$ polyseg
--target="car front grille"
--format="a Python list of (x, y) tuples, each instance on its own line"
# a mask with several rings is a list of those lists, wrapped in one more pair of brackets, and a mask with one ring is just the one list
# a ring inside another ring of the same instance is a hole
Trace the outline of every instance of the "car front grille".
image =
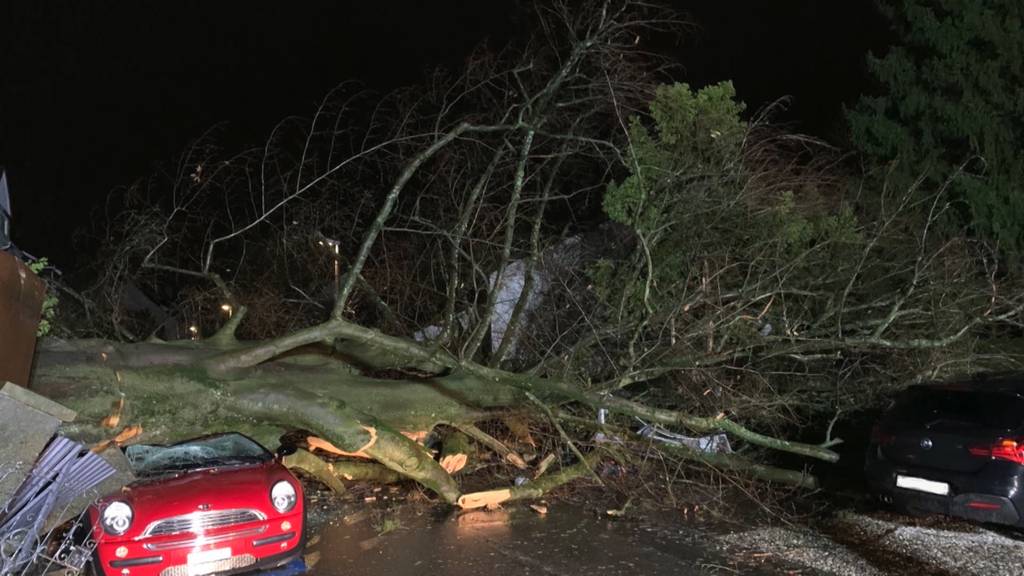
[(231, 509), (226, 510), (198, 512), (167, 518), (153, 522), (143, 531), (143, 537), (172, 535), (186, 533), (200, 534), (210, 530), (240, 524), (265, 520), (266, 516), (258, 510), (248, 509)]
[(166, 568), (160, 572), (160, 576), (198, 576), (231, 570), (241, 569), (252, 565), (256, 563), (256, 557), (250, 554), (243, 554), (220, 560), (190, 565), (177, 565)]
[(145, 549), (153, 551), (159, 551), (183, 548), (193, 548), (198, 544), (206, 545), (219, 543), (237, 539), (262, 535), (267, 529), (267, 525), (262, 525), (218, 534), (214, 536), (187, 536), (182, 539), (177, 539), (169, 541), (165, 540), (158, 540), (154, 542), (148, 542), (143, 545)]

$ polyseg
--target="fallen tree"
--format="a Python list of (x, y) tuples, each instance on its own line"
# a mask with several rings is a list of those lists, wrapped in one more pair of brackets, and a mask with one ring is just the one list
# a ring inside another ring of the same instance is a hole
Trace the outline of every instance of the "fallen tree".
[[(931, 230), (946, 208), (941, 191), (884, 190), (847, 199), (827, 148), (772, 130), (759, 115), (746, 121), (728, 83), (695, 91), (684, 85), (659, 86), (641, 38), (670, 26), (673, 20), (639, 2), (599, 2), (578, 13), (563, 7), (543, 15), (545, 33), (517, 59), (479, 54), (460, 77), (435, 77), (428, 88), (383, 100), (367, 121), (344, 121), (355, 100), (332, 94), (297, 134), (280, 126), (264, 148), (224, 157), (203, 141), (188, 151), (170, 179), (147, 181), (129, 192), (111, 226), (94, 297), (110, 322), (90, 329), (106, 338), (51, 340), (39, 348), (32, 386), (81, 414), (68, 433), (96, 443), (112, 438), (122, 426), (142, 426), (137, 438), (156, 443), (221, 430), (241, 430), (270, 445), (288, 431), (308, 430), (307, 449), (292, 462), (334, 486), (350, 472), (317, 463), (321, 454), (375, 461), (357, 473), (388, 482), (395, 473), (427, 487), (447, 503), (472, 507), (538, 495), (573, 478), (596, 475), (592, 464), (606, 453), (589, 439), (596, 413), (607, 410), (624, 431), (637, 419), (698, 434), (723, 432), (750, 451), (720, 455), (667, 446), (664, 454), (706, 467), (811, 488), (815, 479), (800, 471), (781, 470), (759, 460), (780, 451), (827, 463), (839, 458), (824, 422), (916, 379), (1008, 361), (984, 347), (1004, 327), (1017, 325), (1024, 302), (984, 245)], [(420, 442), (437, 427), (458, 431), (518, 470), (530, 466), (517, 447), (484, 431), (480, 425), (514, 415), (553, 430), (567, 457), (541, 460), (534, 485), (465, 495), (450, 473), (463, 466), (458, 448), (436, 456)], [(118, 307), (119, 296), (127, 282), (161, 295), (191, 322), (192, 340), (163, 341), (145, 335), (158, 328)], [(813, 423), (820, 443), (791, 440)], [(563, 232), (568, 222), (605, 222), (579, 226), (574, 236)], [(506, 285), (515, 286), (511, 302), (503, 301)]]
[[(366, 457), (433, 490), (447, 502), (454, 503), (462, 496), (453, 479), (413, 437), (442, 424), (460, 428), (494, 416), (494, 411), (529, 405), (526, 394), (556, 402), (576, 399), (597, 407), (606, 404), (622, 412), (648, 415), (652, 409), (633, 403), (606, 402), (599, 396), (578, 393), (570, 384), (487, 368), (470, 362), (457, 365), (453, 359), (340, 320), (331, 320), (316, 329), (337, 335), (358, 336), (356, 353), (364, 366), (374, 361), (376, 349), (390, 360), (403, 354), (411, 365), (434, 361), (446, 369), (435, 377), (412, 380), (382, 380), (364, 377), (329, 353), (302, 350), (305, 339), (288, 335), (297, 348), (288, 348), (279, 342), (225, 344), (226, 338), (215, 339), (216, 345), (190, 342), (152, 342), (121, 344), (105, 341), (53, 342), (39, 352), (33, 388), (79, 411), (80, 421), (67, 429), (72, 435), (97, 442), (110, 435), (108, 414), (117, 405), (118, 421), (141, 426), (147, 441), (169, 441), (218, 430), (239, 430), (272, 445), (286, 429), (309, 429), (341, 450), (343, 455)], [(838, 458), (829, 448), (766, 437), (725, 419), (708, 420), (661, 409), (661, 420), (688, 424), (697, 431), (728, 430), (751, 443), (830, 461)], [(237, 357), (263, 357), (253, 351), (268, 346), (278, 349), (284, 357), (247, 366), (238, 362)]]

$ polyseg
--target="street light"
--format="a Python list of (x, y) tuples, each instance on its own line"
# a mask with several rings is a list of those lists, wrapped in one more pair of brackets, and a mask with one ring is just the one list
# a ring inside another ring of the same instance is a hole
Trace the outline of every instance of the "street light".
[(325, 247), (334, 254), (333, 263), (334, 274), (335, 292), (339, 291), (340, 285), (340, 241), (324, 237), (326, 238), (318, 240), (318, 244)]
[(227, 303), (225, 303), (220, 306), (221, 310), (227, 314), (228, 318), (231, 318), (233, 311), (233, 309), (231, 305)]

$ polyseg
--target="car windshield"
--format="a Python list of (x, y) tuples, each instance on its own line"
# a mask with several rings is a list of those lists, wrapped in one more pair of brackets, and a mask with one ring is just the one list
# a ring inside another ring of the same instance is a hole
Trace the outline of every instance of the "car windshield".
[(216, 467), (241, 465), (263, 462), (273, 458), (268, 451), (254, 441), (240, 434), (231, 433), (194, 439), (169, 446), (159, 445), (133, 445), (125, 448), (125, 454), (134, 473), (139, 476), (149, 476), (162, 473), (184, 471)]
[(1011, 431), (1019, 429), (1024, 421), (1024, 400), (1009, 394), (979, 390), (918, 387), (909, 389), (896, 404), (890, 416), (893, 421), (910, 425), (971, 427)]

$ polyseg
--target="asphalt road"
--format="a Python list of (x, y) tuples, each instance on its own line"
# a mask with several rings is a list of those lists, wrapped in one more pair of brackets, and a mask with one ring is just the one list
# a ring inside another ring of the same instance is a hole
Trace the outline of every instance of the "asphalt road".
[(724, 551), (708, 546), (700, 535), (685, 527), (658, 526), (635, 521), (607, 518), (569, 504), (554, 504), (544, 516), (522, 505), (492, 512), (484, 511), (441, 517), (404, 511), (399, 513), (355, 512), (326, 524), (310, 546), (313, 576), (393, 576), (434, 574), (450, 576), (502, 576), (509, 575), (598, 576), (631, 575), (654, 576), (684, 576), (714, 574), (785, 574), (771, 568), (739, 564)]

